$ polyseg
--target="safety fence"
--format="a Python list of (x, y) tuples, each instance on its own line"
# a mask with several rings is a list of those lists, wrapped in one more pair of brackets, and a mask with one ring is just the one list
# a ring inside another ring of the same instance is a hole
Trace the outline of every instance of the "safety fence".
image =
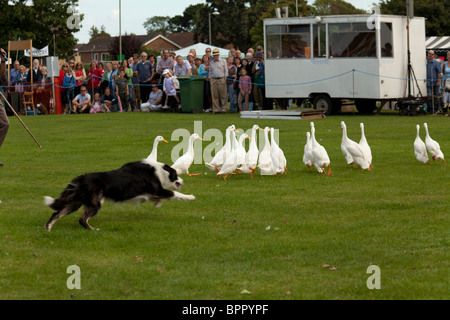
[[(11, 86), (0, 86), (0, 89), (7, 90), (10, 98), (17, 111), (24, 113), (26, 112), (24, 93), (32, 93), (34, 107), (43, 114), (56, 113), (62, 113), (56, 109), (60, 102), (63, 110), (66, 103), (65, 87), (62, 84), (62, 80), (57, 77), (53, 80), (49, 80), (33, 83), (16, 83)], [(393, 79), (403, 83), (411, 81), (433, 81), (433, 79), (410, 79), (406, 77), (396, 77), (377, 74), (355, 69), (352, 69), (345, 72), (315, 80), (296, 83), (271, 83), (269, 84), (251, 81), (251, 85), (257, 85), (263, 87), (287, 87), (304, 86), (336, 79), (344, 77), (350, 74), (354, 74), (358, 73), (370, 77), (376, 77), (382, 79)], [(116, 92), (115, 83), (113, 79), (102, 85), (103, 78), (93, 75), (80, 83), (73, 86), (75, 93), (79, 93), (81, 86), (86, 87), (91, 94), (99, 91), (102, 95), (105, 88), (109, 87), (114, 95)], [(179, 81), (179, 86), (192, 81), (197, 81), (200, 79), (209, 80), (210, 77), (216, 77), (216, 75), (212, 74), (207, 78), (199, 76), (183, 77)], [(155, 83), (138, 84), (128, 83), (129, 87), (146, 87), (157, 86), (162, 88), (163, 82), (159, 81)], [(242, 82), (239, 80), (225, 78), (226, 80), (237, 83)], [(92, 86), (96, 77), (98, 80), (98, 86)]]

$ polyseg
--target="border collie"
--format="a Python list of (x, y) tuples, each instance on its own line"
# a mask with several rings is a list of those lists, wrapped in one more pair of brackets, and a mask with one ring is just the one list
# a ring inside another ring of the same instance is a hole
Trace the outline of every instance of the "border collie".
[(45, 230), (50, 231), (57, 220), (64, 216), (76, 211), (82, 206), (84, 206), (84, 210), (79, 220), (80, 224), (87, 229), (96, 230), (88, 224), (88, 220), (97, 214), (105, 200), (116, 202), (132, 202), (138, 204), (149, 201), (154, 201), (156, 209), (160, 207), (163, 199), (170, 200), (179, 200), (190, 201), (195, 200), (195, 196), (191, 195), (186, 195), (176, 191), (166, 190), (171, 189), (179, 190), (181, 185), (184, 183), (173, 168), (165, 164), (148, 160), (128, 163), (116, 170), (105, 172), (88, 173), (77, 177), (71, 181), (63, 191), (58, 199), (54, 199), (50, 197), (44, 197), (45, 204), (56, 211), (51, 217), (45, 226)]

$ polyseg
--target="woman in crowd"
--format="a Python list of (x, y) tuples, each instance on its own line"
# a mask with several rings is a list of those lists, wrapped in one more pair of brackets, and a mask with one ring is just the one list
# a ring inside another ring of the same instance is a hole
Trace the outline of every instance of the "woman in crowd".
[(92, 61), (90, 65), (90, 68), (87, 75), (87, 78), (89, 78), (88, 85), (88, 91), (92, 98), (99, 90), (99, 88), (101, 76), (100, 70), (98, 68), (96, 61)]
[(127, 59), (123, 60), (121, 66), (123, 67), (125, 74), (125, 76), (128, 82), (129, 90), (129, 104), (130, 102), (131, 111), (134, 111), (135, 109), (135, 102), (132, 93), (132, 83), (133, 71), (132, 67), (129, 67), (129, 60), (125, 60)]
[(198, 75), (206, 78), (206, 81), (204, 81), (204, 111), (207, 112), (211, 111), (212, 101), (210, 84), (209, 73), (210, 56), (208, 54), (204, 54), (202, 58), (202, 63), (199, 68)]
[(112, 71), (112, 65), (111, 63), (107, 63), (106, 66), (106, 70), (104, 70), (102, 77), (102, 81), (100, 87), (102, 92), (104, 93), (106, 88), (109, 87), (110, 79)]
[(79, 93), (80, 95), (80, 89), (83, 84), (87, 78), (85, 69), (84, 68), (82, 62), (77, 62), (75, 66), (75, 71), (74, 69), (76, 84), (75, 91), (75, 95), (76, 97)]
[(230, 55), (227, 59), (228, 76), (226, 81), (227, 87), (228, 97), (230, 104), (230, 113), (231, 113), (235, 112), (236, 102), (236, 97), (234, 87), (234, 83), (237, 77), (237, 68), (235, 64), (234, 63), (234, 57)]

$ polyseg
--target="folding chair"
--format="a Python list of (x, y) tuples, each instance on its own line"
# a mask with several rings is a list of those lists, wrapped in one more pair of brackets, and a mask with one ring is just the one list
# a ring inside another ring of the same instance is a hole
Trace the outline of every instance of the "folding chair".
[(25, 115), (28, 115), (28, 106), (33, 110), (33, 114), (36, 115), (37, 115), (37, 111), (34, 105), (34, 103), (33, 92), (24, 92), (22, 96), (24, 112), (25, 112)]

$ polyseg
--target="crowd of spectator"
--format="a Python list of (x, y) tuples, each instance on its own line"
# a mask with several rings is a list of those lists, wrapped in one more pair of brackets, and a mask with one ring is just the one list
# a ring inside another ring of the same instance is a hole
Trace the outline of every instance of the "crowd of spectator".
[[(264, 95), (264, 63), (262, 47), (258, 47), (256, 53), (251, 48), (244, 54), (239, 50), (230, 49), (228, 59), (220, 58), (220, 50), (207, 48), (204, 54), (198, 55), (195, 49), (191, 50), (185, 59), (181, 56), (163, 49), (159, 62), (156, 56), (142, 52), (120, 62), (114, 61), (105, 63), (93, 61), (86, 68), (83, 62), (72, 58), (63, 63), (59, 72), (59, 82), (57, 86), (65, 114), (78, 113), (120, 112), (139, 111), (145, 112), (154, 111), (181, 111), (180, 84), (178, 77), (196, 75), (205, 78), (204, 85), (203, 110), (207, 112), (220, 113), (269, 108)], [(21, 93), (28, 89), (33, 74), (33, 83), (52, 84), (52, 79), (48, 77), (46, 67), (39, 64), (39, 60), (35, 59), (29, 69), (15, 61), (10, 73), (10, 84), (14, 91)]]

